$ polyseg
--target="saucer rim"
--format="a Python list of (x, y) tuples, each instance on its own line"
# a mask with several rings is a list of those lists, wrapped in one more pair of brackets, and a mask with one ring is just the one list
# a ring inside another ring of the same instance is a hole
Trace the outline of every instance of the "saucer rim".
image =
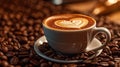
[[(79, 63), (79, 62), (84, 62), (85, 60), (82, 59), (79, 59), (79, 60), (59, 60), (59, 59), (54, 59), (54, 58), (51, 58), (41, 52), (38, 48), (39, 45), (43, 45), (39, 43), (39, 40), (43, 39), (45, 43), (45, 39), (47, 43), (47, 41), (46, 38), (44, 38), (45, 37), (45, 35), (42, 36), (35, 41), (35, 43), (34, 43), (34, 49), (38, 56), (39, 55), (40, 57), (44, 58), (44, 59), (49, 60), (49, 61), (56, 62), (56, 63)], [(93, 55), (87, 58), (86, 61), (87, 59), (91, 59), (97, 56), (102, 53), (101, 53), (103, 49), (97, 50), (97, 51), (95, 51), (95, 54), (92, 55)], [(97, 38), (96, 40), (98, 40), (102, 46), (102, 43)], [(38, 43), (40, 44), (38, 45)], [(43, 38), (44, 38), (44, 39)]]

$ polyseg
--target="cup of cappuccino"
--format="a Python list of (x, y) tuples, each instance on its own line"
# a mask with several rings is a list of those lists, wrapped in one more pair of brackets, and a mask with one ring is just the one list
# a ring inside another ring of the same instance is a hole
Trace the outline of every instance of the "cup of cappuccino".
[(111, 35), (108, 29), (107, 29), (103, 27), (96, 27), (96, 23), (95, 19), (92, 18), (92, 17), (80, 14), (64, 14), (60, 15), (56, 15), (46, 18), (43, 22), (43, 28), (45, 36), (48, 42), (48, 45), (57, 52), (59, 52), (65, 54), (77, 54), (82, 52), (86, 52), (86, 49), (88, 45), (90, 45), (91, 42), (95, 37), (98, 33), (101, 33), (105, 34), (106, 38), (106, 40), (105, 44), (104, 44), (97, 48), (93, 49), (94, 50), (99, 50), (101, 49), (110, 41)]

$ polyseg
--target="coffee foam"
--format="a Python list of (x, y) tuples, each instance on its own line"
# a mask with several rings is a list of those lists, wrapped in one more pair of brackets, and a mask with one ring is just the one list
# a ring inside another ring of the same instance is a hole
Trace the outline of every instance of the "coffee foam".
[(55, 21), (55, 25), (60, 26), (58, 27), (71, 28), (81, 28), (87, 25), (88, 24), (88, 20), (84, 18), (73, 18), (69, 20), (59, 20)]
[[(80, 14), (64, 14), (60, 15), (56, 15), (46, 18), (43, 22), (43, 26), (49, 29), (60, 31), (76, 31), (88, 29), (94, 26), (95, 24), (96, 26), (96, 21), (92, 18), (88, 16)], [(68, 26), (68, 25), (64, 25), (62, 24), (63, 26), (67, 26), (67, 27), (62, 27), (60, 24), (62, 23), (60, 22), (64, 23), (62, 22), (70, 21), (70, 20), (74, 23), (77, 25), (79, 25), (79, 24), (82, 26), (74, 26), (68, 27)], [(80, 20), (79, 23), (75, 23), (76, 22), (78, 22), (78, 19), (82, 20), (81, 19), (83, 20), (81, 21)], [(81, 24), (81, 22), (86, 22), (85, 23), (84, 25), (83, 23)], [(77, 21), (75, 21), (76, 19)]]

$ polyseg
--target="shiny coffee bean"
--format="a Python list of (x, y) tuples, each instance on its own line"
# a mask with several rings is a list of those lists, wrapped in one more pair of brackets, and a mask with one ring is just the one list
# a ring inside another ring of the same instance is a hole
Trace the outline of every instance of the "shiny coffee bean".
[(16, 65), (17, 63), (18, 65), (19, 59), (19, 58), (15, 56), (13, 56), (10, 60), (10, 64)]

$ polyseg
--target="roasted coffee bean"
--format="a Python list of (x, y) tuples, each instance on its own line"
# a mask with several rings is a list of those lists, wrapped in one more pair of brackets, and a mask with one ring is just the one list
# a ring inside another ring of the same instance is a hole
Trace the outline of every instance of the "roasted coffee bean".
[(9, 59), (6, 57), (8, 56), (2, 55), (4, 56), (0, 56), (0, 59), (5, 60)]
[(0, 51), (0, 56), (3, 56), (4, 54), (4, 53)]
[(50, 66), (46, 63), (42, 63), (41, 62), (40, 67), (48, 67)]
[(112, 51), (114, 51), (118, 50), (118, 47), (115, 47), (111, 48)]
[(34, 59), (30, 59), (30, 63), (32, 63), (34, 65), (38, 65), (40, 63), (38, 61)]
[(19, 58), (15, 56), (13, 56), (10, 60), (10, 64), (16, 65), (17, 63), (18, 65), (19, 59)]
[(77, 67), (77, 65), (75, 64), (69, 64), (66, 66), (71, 67)]
[(114, 58), (114, 61), (119, 62), (120, 62), (120, 58)]
[(105, 57), (107, 57), (107, 54), (105, 53), (101, 53), (100, 56)]
[(28, 38), (26, 37), (18, 36), (17, 38), (20, 44), (26, 44), (28, 40)]
[(115, 65), (115, 67), (120, 67), (120, 63), (118, 62), (116, 62)]
[(30, 48), (29, 44), (24, 44), (23, 47), (28, 50), (30, 49)]
[(8, 47), (4, 46), (0, 49), (4, 52), (8, 52)]
[(120, 51), (118, 50), (114, 51), (112, 51), (113, 56), (114, 55), (116, 55), (120, 56)]
[(113, 54), (112, 53), (110, 49), (110, 47), (106, 46), (106, 48), (104, 49), (107, 54), (109, 55)]
[(33, 67), (33, 65), (31, 64), (27, 64), (23, 67)]
[(112, 56), (108, 56), (110, 60), (113, 60), (113, 57)]
[(55, 63), (51, 66), (54, 67), (60, 67), (60, 64)]
[(32, 41), (34, 40), (34, 36), (30, 36), (28, 39)]
[(100, 62), (100, 65), (108, 67), (106, 66), (108, 66), (110, 65), (106, 62)]
[(10, 66), (9, 65), (9, 63), (7, 61), (3, 60), (2, 62), (1, 60), (1, 65), (4, 67)]
[(9, 65), (9, 67), (14, 67), (14, 65)]
[(109, 65), (113, 67), (115, 66), (115, 62), (111, 61), (108, 61)]
[(65, 64), (64, 64), (62, 65), (60, 66), (62, 67), (69, 67)]
[(15, 55), (15, 52), (10, 51), (6, 53), (6, 56), (11, 57)]
[(49, 65), (51, 66), (53, 63), (52, 62), (48, 62)]
[(20, 61), (22, 61), (22, 64), (27, 63), (28, 63), (30, 59), (28, 58), (24, 58)]

